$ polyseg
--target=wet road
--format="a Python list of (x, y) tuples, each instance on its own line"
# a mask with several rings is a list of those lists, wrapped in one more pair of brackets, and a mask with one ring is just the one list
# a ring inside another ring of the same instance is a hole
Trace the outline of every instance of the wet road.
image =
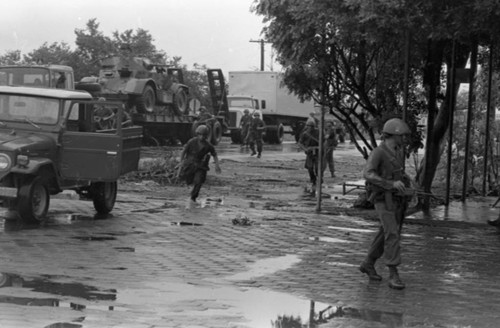
[[(500, 236), (499, 232), (477, 222), (454, 222), (452, 216), (437, 223), (410, 217), (403, 234), (404, 260), (400, 273), (408, 287), (403, 292), (387, 288), (385, 268), (377, 266), (384, 279), (382, 283), (370, 283), (356, 270), (378, 225), (375, 221), (341, 215), (315, 214), (300, 200), (292, 199), (284, 207), (269, 209), (264, 199), (254, 198), (244, 202), (228, 194), (222, 199), (203, 199), (202, 208), (186, 209), (182, 200), (121, 192), (112, 216), (95, 217), (91, 204), (68, 198), (53, 199), (49, 220), (41, 226), (29, 226), (10, 221), (1, 221), (0, 327), (28, 327), (65, 328), (86, 327), (332, 327), (497, 327), (499, 316), (496, 304), (500, 297), (500, 287), (498, 283)], [(291, 143), (289, 151), (266, 149), (262, 161), (302, 158)], [(235, 160), (248, 155), (229, 145), (222, 145), (220, 155)], [(186, 188), (178, 186), (179, 194), (186, 194)], [(493, 209), (481, 215), (493, 215), (498, 211)], [(332, 196), (341, 189), (329, 189)]]

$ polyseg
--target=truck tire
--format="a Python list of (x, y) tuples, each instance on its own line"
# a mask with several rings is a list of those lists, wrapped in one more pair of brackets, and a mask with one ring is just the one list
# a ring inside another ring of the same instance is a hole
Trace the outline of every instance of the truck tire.
[(146, 85), (141, 96), (138, 96), (135, 101), (136, 109), (138, 113), (153, 113), (154, 111), (155, 99), (156, 99), (154, 90), (151, 86), (147, 85)]
[(219, 144), (222, 138), (222, 127), (220, 123), (221, 122), (216, 121), (213, 123), (212, 130), (212, 135), (210, 140), (211, 140), (212, 145), (214, 145), (214, 146)]
[(230, 134), (232, 143), (237, 144), (241, 144), (243, 142), (241, 134), (241, 130), (239, 129), (235, 130), (231, 130), (231, 132)]
[(117, 190), (117, 182), (116, 181), (112, 182), (101, 182), (91, 183), (90, 189), (94, 207), (96, 211), (100, 214), (107, 214), (112, 211), (116, 200)]
[(180, 88), (176, 91), (174, 102), (177, 108), (180, 113), (185, 115), (189, 114), (189, 105), (187, 92), (184, 89)]
[(42, 178), (38, 176), (28, 180), (23, 183), (19, 190), (19, 197), (17, 211), (22, 219), (28, 222), (41, 222), (47, 214), (50, 201), (50, 195), (48, 187)]
[(271, 144), (282, 144), (284, 136), (284, 128), (283, 124), (280, 123), (276, 125), (276, 126), (266, 130), (266, 141)]

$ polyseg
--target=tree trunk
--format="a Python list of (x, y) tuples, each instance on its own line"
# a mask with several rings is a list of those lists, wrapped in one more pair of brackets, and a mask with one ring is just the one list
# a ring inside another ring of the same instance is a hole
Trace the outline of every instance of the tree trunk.
[[(436, 107), (439, 82), (439, 77), (444, 56), (445, 43), (438, 41), (429, 41), (428, 60), (429, 64), (426, 66), (424, 74), (427, 78), (423, 80), (427, 82), (429, 92), (428, 99), (428, 112), (427, 137), (425, 147), (425, 154), (421, 165), (418, 170), (416, 179), (425, 192), (430, 192), (431, 188), (442, 153), (442, 147), (449, 125), (449, 111), (451, 110), (450, 101), (451, 98), (449, 93), (453, 92), (453, 97), (457, 96), (458, 90), (460, 85), (456, 84), (455, 90), (451, 90), (451, 58), (446, 59), (448, 70), (447, 71), (446, 94), (445, 99), (438, 112)], [(456, 68), (464, 68), (470, 53), (470, 47), (462, 44), (457, 52)], [(429, 210), (429, 199), (427, 198), (422, 205), (423, 210)]]

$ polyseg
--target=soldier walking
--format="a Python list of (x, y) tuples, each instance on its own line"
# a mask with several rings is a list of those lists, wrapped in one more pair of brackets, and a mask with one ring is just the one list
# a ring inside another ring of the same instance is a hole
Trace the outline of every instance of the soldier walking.
[(240, 132), (242, 143), (242, 147), (246, 147), (248, 149), (249, 144), (248, 141), (248, 134), (250, 125), (252, 120), (252, 116), (249, 113), (249, 109), (244, 109), (244, 114), (241, 119), (240, 122)]
[(403, 148), (405, 135), (409, 134), (410, 130), (406, 123), (400, 119), (394, 118), (389, 120), (384, 124), (383, 131), (384, 141), (370, 153), (364, 172), (366, 182), (368, 201), (374, 203), (381, 225), (369, 249), (366, 257), (359, 268), (361, 272), (367, 274), (370, 280), (381, 281), (382, 277), (375, 271), (375, 263), (383, 254), (389, 270), (389, 287), (396, 289), (404, 289), (405, 285), (400, 279), (397, 268), (401, 262), (400, 238), (401, 226), (407, 206), (407, 200), (404, 195), (410, 179), (404, 172), (404, 157)]
[[(248, 140), (251, 151), (251, 156), (257, 154), (257, 158), (261, 157), (263, 146), (262, 134), (265, 128), (265, 124), (260, 117), (260, 113), (256, 110), (253, 114), (253, 117), (250, 123), (248, 135)], [(255, 145), (257, 145), (257, 153), (255, 150)]]
[(305, 129), (302, 133), (299, 140), (299, 146), (305, 151), (306, 157), (305, 163), (304, 167), (308, 170), (309, 175), (312, 186), (312, 190), (314, 191), (316, 185), (318, 173), (318, 162), (319, 132), (316, 128), (316, 123), (312, 120), (308, 120), (306, 123)]
[(323, 173), (326, 169), (326, 166), (328, 166), (332, 178), (335, 177), (335, 169), (334, 158), (333, 154), (335, 149), (338, 144), (337, 135), (335, 131), (335, 127), (333, 122), (328, 122), (325, 131), (324, 152), (325, 150), (324, 156), (323, 169)]

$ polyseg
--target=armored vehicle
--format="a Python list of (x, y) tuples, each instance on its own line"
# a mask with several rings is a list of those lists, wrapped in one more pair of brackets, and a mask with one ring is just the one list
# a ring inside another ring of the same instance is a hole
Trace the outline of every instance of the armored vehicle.
[(76, 84), (77, 89), (89, 91), (94, 97), (102, 97), (108, 100), (118, 100), (124, 103), (133, 123), (144, 127), (144, 141), (154, 145), (161, 145), (166, 143), (177, 142), (185, 143), (193, 136), (197, 126), (201, 124), (207, 125), (211, 132), (210, 141), (214, 144), (219, 143), (222, 133), (220, 123), (216, 120), (208, 120), (200, 122), (194, 108), (189, 107), (190, 97), (189, 88), (185, 84), (182, 70), (178, 68), (173, 68), (166, 65), (152, 63), (149, 59), (140, 57), (113, 56), (102, 60), (100, 72), (98, 77), (86, 77)]
[[(124, 121), (123, 104), (114, 102), (94, 101), (88, 92), (27, 87), (0, 86), (0, 201), (7, 210), (7, 218), (17, 217), (29, 221), (42, 221), (48, 212), (50, 197), (65, 190), (73, 190), (83, 199), (92, 200), (97, 213), (107, 214), (113, 209), (117, 192), (117, 181), (121, 175), (137, 169), (139, 160), (142, 128)], [(102, 123), (104, 119), (109, 122), (105, 127)]]

